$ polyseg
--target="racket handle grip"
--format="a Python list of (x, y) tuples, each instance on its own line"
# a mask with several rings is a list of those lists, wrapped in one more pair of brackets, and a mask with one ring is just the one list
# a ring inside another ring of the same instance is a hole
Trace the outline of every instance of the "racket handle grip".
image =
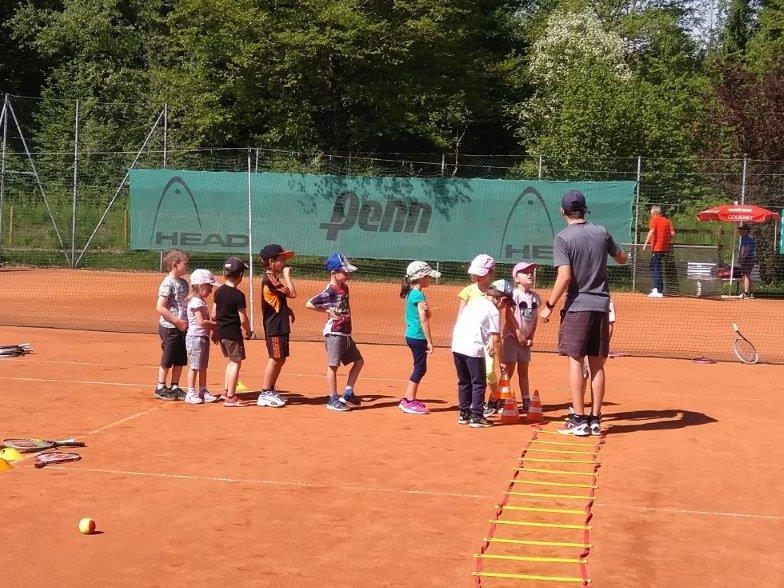
[(36, 462), (34, 465), (35, 468), (38, 469), (45, 467), (46, 463)]

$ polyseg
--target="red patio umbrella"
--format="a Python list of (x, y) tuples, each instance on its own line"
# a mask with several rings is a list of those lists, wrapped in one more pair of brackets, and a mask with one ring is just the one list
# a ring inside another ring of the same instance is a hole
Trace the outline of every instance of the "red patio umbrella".
[[(758, 206), (741, 204), (729, 204), (725, 205), (718, 205), (702, 211), (696, 215), (699, 221), (718, 221), (734, 223), (760, 223), (770, 220), (778, 220), (781, 216), (777, 213)], [(735, 239), (733, 235), (733, 245), (732, 258), (730, 268), (730, 289), (732, 289), (734, 274), (735, 252)]]
[(712, 207), (700, 212), (697, 216), (698, 220), (703, 221), (742, 222), (762, 223), (768, 220), (780, 219), (780, 214), (754, 205), (745, 205), (729, 204)]

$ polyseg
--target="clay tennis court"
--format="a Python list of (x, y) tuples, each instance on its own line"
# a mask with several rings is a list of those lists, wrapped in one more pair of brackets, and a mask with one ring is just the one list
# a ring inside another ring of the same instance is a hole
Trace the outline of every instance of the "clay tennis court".
[[(79, 462), (37, 470), (28, 458), (0, 477), (4, 491), (0, 558), (4, 586), (81, 585), (444, 586), (473, 585), (476, 558), (512, 476), (537, 429), (522, 424), (476, 431), (456, 424), (454, 376), (448, 349), (437, 349), (419, 394), (433, 411), (429, 416), (403, 415), (396, 407), (411, 365), (407, 349), (399, 346), (363, 345), (366, 365), (357, 389), (367, 402), (362, 409), (343, 414), (325, 410), (322, 344), (297, 341), (279, 383), (290, 404), (282, 409), (197, 406), (154, 400), (151, 394), (159, 352), (157, 335), (32, 328), (2, 327), (3, 343), (31, 341), (35, 354), (0, 361), (2, 436), (77, 437), (87, 442)], [(611, 425), (595, 461), (600, 462), (586, 564), (490, 559), (481, 561), (485, 571), (580, 578), (582, 568), (595, 586), (778, 586), (784, 570), (779, 545), (784, 528), (784, 514), (779, 489), (784, 485), (780, 366), (731, 363), (700, 365), (681, 360), (626, 357), (609, 361), (605, 425)], [(532, 385), (542, 392), (546, 420), (562, 417), (567, 405), (563, 359), (540, 352), (531, 367)], [(493, 537), (566, 543), (583, 537), (582, 531), (497, 525)], [(581, 549), (491, 543), (488, 554), (579, 559)], [(263, 341), (252, 341), (241, 379), (252, 389), (259, 388), (265, 352)], [(92, 282), (73, 288), (83, 296), (148, 296), (151, 284), (118, 288), (116, 281), (101, 292)], [(574, 522), (571, 514), (504, 510), (499, 519)], [(574, 508), (575, 500), (514, 497), (509, 506)], [(215, 353), (209, 373), (209, 387), (219, 390), (224, 362)], [(100, 534), (85, 537), (76, 530), (80, 517), (95, 518)], [(60, 313), (66, 318), (80, 312), (62, 289)], [(481, 585), (525, 585), (531, 582), (484, 577)], [(583, 442), (570, 437), (536, 433), (538, 439)], [(369, 309), (355, 295), (357, 319)], [(432, 289), (432, 304), (438, 306), (438, 288)], [(35, 308), (46, 302), (27, 299)]]

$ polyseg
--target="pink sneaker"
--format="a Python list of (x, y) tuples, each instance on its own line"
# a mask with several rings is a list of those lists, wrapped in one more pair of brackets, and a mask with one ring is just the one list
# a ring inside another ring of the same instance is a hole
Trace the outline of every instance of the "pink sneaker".
[(399, 407), (402, 412), (409, 414), (418, 414), (420, 415), (429, 413), (429, 411), (425, 405), (421, 401), (415, 400), (410, 401), (404, 398), (400, 401)]
[(224, 396), (223, 406), (227, 407), (240, 407), (247, 406), (247, 403), (239, 398), (236, 394), (232, 396)]

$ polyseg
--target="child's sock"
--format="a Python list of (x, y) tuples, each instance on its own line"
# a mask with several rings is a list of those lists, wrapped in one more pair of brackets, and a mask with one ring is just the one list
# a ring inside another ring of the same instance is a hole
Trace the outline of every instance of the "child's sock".
[(346, 396), (350, 396), (354, 394), (352, 386), (346, 386), (344, 390), (344, 397)]
[(158, 381), (156, 390), (161, 390), (165, 388), (166, 388), (166, 386), (165, 382), (159, 382)]

